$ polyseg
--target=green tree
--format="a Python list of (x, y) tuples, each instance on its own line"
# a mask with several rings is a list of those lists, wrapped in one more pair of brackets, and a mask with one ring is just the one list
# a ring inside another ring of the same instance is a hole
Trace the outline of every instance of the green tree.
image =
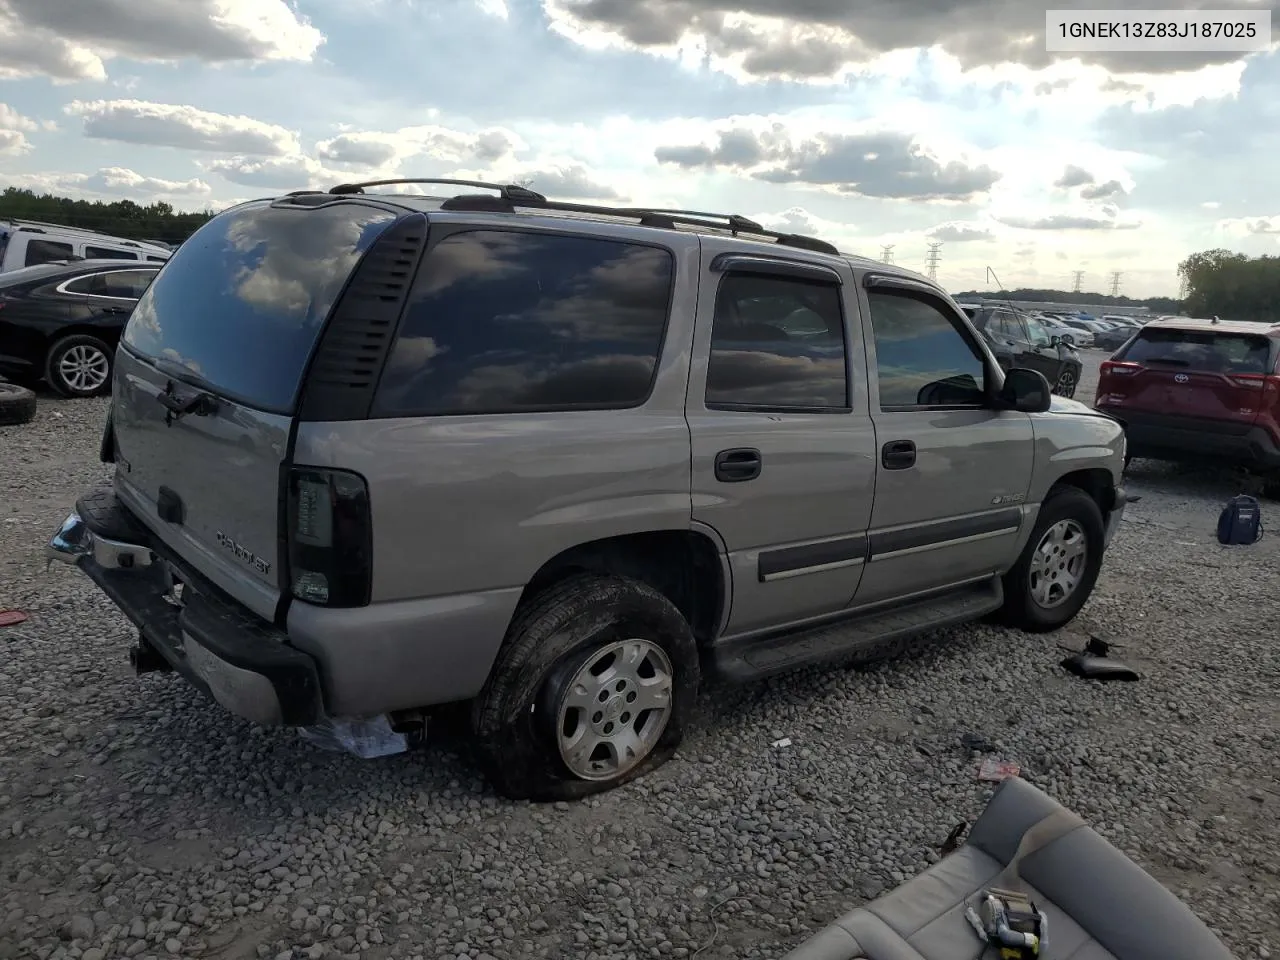
[(1260, 322), (1280, 322), (1280, 257), (1267, 255), (1253, 258), (1223, 249), (1216, 249), (1190, 255), (1179, 265), (1178, 272), (1187, 290), (1187, 310), (1194, 316), (1219, 316), (1225, 319)]
[(144, 206), (130, 200), (106, 201), (77, 200), (13, 187), (8, 187), (0, 195), (0, 220), (23, 219), (91, 229), (115, 236), (139, 240), (161, 240), (171, 243), (181, 243), (215, 214), (213, 210), (180, 214), (167, 202), (155, 202)]

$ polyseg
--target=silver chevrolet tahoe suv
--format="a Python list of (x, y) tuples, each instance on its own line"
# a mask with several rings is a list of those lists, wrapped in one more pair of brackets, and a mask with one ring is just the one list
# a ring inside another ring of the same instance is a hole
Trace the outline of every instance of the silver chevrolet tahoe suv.
[(239, 204), (212, 219), (176, 251), (135, 308), (119, 348), (101, 457), (115, 467), (111, 486), (87, 492), (50, 543), (51, 555), (78, 565), (140, 629), (131, 657), (137, 671), (174, 670), (235, 714), (260, 724), (308, 727), (341, 718), (423, 718), (442, 705), (466, 703), (482, 768), (504, 795), (541, 800), (581, 797), (650, 772), (676, 751), (703, 679), (745, 680), (881, 648), (901, 637), (993, 615), (1021, 630), (1050, 631), (1072, 620), (1089, 596), (1123, 509), (1124, 430), (1115, 420), (1052, 394), (1040, 372), (1000, 368), (953, 299), (924, 277), (734, 216), (560, 203), (520, 187), (433, 180), (440, 198), (376, 191), (386, 180)]

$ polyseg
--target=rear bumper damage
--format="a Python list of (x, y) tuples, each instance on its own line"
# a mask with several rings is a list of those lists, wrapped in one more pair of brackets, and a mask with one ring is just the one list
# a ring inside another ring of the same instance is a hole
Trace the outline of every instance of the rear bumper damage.
[(225, 597), (183, 565), (135, 523), (103, 522), (102, 500), (98, 497), (90, 511), (79, 503), (47, 545), (47, 557), (76, 566), (98, 585), (139, 629), (139, 642), (129, 656), (138, 673), (172, 669), (229, 711), (263, 726), (309, 726), (324, 719), (320, 677), (315, 659), (287, 644), (285, 634)]

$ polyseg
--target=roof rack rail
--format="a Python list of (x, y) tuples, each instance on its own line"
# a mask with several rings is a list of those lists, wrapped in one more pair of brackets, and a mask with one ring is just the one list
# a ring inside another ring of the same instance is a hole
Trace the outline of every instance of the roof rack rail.
[(498, 196), (470, 194), (459, 195), (446, 199), (441, 209), (515, 213), (517, 207), (635, 219), (643, 226), (674, 230), (678, 224), (730, 231), (734, 234), (744, 233), (771, 239), (778, 244), (837, 256), (841, 252), (835, 245), (817, 238), (769, 230), (755, 221), (737, 214), (724, 214), (668, 208), (621, 207), (550, 200), (543, 195), (514, 184), (505, 185), (481, 181), (426, 178), (399, 178), (337, 185), (329, 190), (329, 194), (348, 194), (363, 193), (365, 187), (410, 183), (435, 184), (475, 187), (496, 191)]
[(340, 184), (330, 189), (329, 194), (356, 194), (363, 193), (365, 187), (369, 187), (404, 184), (437, 184), (475, 187), (497, 191), (501, 199), (512, 201), (526, 201), (545, 202), (547, 197), (515, 184), (500, 184), (476, 180), (433, 178), (392, 178), (387, 179)]

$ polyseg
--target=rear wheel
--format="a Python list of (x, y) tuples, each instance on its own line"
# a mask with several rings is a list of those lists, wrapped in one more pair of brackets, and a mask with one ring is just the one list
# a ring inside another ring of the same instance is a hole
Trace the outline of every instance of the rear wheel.
[(472, 726), (486, 774), (497, 789), (509, 798), (542, 801), (573, 799), (608, 790), (652, 771), (676, 752), (693, 708), (700, 676), (696, 642), (685, 619), (666, 597), (646, 584), (625, 577), (584, 574), (563, 581), (528, 603), (515, 617), (486, 687), (473, 705)]
[(1019, 560), (1003, 579), (1005, 602), (999, 618), (1008, 625), (1032, 632), (1045, 632), (1058, 629), (1074, 618), (1090, 596), (1100, 572), (1105, 531), (1101, 511), (1094, 499), (1077, 487), (1055, 487), (1042, 504), (1030, 538)]
[(112, 364), (112, 352), (108, 345), (95, 337), (84, 335), (72, 335), (57, 341), (49, 351), (46, 367), (46, 379), (52, 389), (64, 397), (88, 397), (100, 395), (110, 388)]
[(1062, 371), (1054, 387), (1053, 392), (1058, 395), (1068, 398), (1073, 398), (1076, 391), (1077, 381), (1077, 374), (1075, 370), (1069, 367)]

